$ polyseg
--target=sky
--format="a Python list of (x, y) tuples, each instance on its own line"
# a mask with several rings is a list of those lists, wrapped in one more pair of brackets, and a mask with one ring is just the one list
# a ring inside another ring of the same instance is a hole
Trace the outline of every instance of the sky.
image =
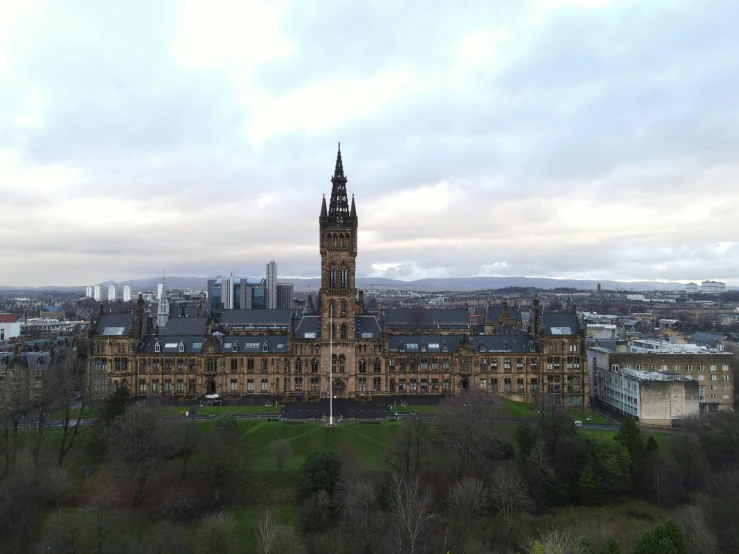
[(322, 194), (329, 195), (338, 142), (359, 218), (358, 276), (410, 280), (428, 277), (519, 276), (631, 280), (720, 280), (739, 286), (739, 44), (739, 1), (625, 0), (409, 0), (131, 1), (127, 2), (0, 0), (0, 285), (84, 285), (161, 275), (263, 275), (266, 261), (277, 260), (280, 277), (312, 277), (319, 274), (318, 225)]

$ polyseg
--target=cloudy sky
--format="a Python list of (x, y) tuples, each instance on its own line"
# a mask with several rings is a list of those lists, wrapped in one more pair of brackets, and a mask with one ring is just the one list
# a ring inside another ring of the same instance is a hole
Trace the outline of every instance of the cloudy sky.
[(0, 0), (0, 285), (78, 285), (159, 275), (263, 274), (266, 261), (277, 259), (281, 276), (315, 276), (319, 273), (318, 220), (322, 193), (329, 194), (337, 141), (341, 141), (349, 192), (355, 194), (360, 224), (358, 275), (409, 279), (451, 276), (513, 275), (609, 279), (719, 279), (739, 285), (739, 32), (739, 1), (571, 0), (248, 1), (134, 2)]

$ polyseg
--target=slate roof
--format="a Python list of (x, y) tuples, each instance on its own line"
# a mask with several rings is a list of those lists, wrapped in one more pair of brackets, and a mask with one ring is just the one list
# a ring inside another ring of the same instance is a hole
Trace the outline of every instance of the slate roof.
[(370, 296), (366, 304), (366, 310), (369, 311), (377, 311), (378, 309), (378, 304), (377, 300), (375, 296)]
[(304, 316), (298, 323), (294, 332), (295, 339), (314, 338), (318, 339), (321, 338), (321, 320), (320, 316)]
[[(50, 363), (50, 352), (25, 352), (18, 355), (22, 367), (27, 369), (42, 370), (47, 370)], [(14, 354), (11, 352), (0, 352), (0, 368), (5, 369), (14, 362)]]
[(198, 306), (188, 305), (183, 307), (185, 313), (183, 317), (182, 313), (183, 306), (177, 306), (173, 308), (170, 314), (170, 318), (180, 318), (182, 317), (194, 318), (198, 317), (198, 313), (199, 311)]
[[(486, 320), (494, 322), (498, 320), (502, 315), (504, 310), (503, 306), (499, 306), (488, 306), (486, 314)], [(519, 308), (511, 306), (508, 307), (508, 312), (511, 319), (521, 319), (521, 313)]]
[[(425, 347), (425, 352), (434, 353), (444, 352), (444, 344), (449, 352), (454, 352), (462, 338), (461, 335), (398, 335), (388, 337), (388, 349), (395, 352), (402, 351), (409, 353), (418, 353)], [(499, 336), (484, 335), (471, 337), (472, 344), (476, 352), (498, 352), (527, 353), (536, 351), (535, 343), (529, 335), (521, 335)], [(399, 350), (401, 344), (405, 345), (405, 350)]]
[(355, 328), (356, 338), (360, 339), (365, 338), (380, 338), (382, 335), (382, 330), (375, 316), (355, 316)]
[(160, 345), (160, 354), (164, 355), (169, 354), (178, 354), (180, 342), (184, 344), (184, 353), (199, 353), (206, 340), (205, 334), (199, 336), (195, 335), (179, 336), (161, 336), (147, 335), (138, 351), (142, 353), (157, 353), (155, 346), (158, 341)]
[(462, 309), (414, 309), (390, 309), (385, 312), (386, 323), (389, 328), (409, 327), (414, 325), (417, 318), (420, 326), (434, 328), (469, 328), (469, 319), (466, 310)]
[[(222, 352), (227, 353), (236, 352), (250, 354), (275, 353), (288, 353), (288, 339), (287, 335), (255, 336), (229, 335), (225, 335), (220, 338)], [(265, 343), (269, 349), (264, 349)]]
[(713, 346), (717, 342), (724, 340), (727, 336), (710, 333), (702, 332), (694, 332), (691, 336), (691, 341), (695, 344), (703, 346)]
[(64, 312), (62, 308), (58, 306), (44, 306), (41, 311), (43, 312), (56, 313)]
[(122, 314), (104, 313), (99, 319), (97, 323), (96, 330), (96, 335), (110, 335), (114, 336), (127, 335), (130, 330), (134, 325), (134, 317), (132, 313)]
[(158, 334), (161, 336), (197, 335), (201, 336), (205, 334), (205, 331), (207, 320), (206, 318), (197, 318), (179, 317), (177, 318), (169, 318), (166, 325), (158, 328)]
[(279, 327), (286, 327), (290, 325), (293, 312), (300, 318), (301, 314), (300, 310), (284, 309), (279, 309), (271, 310), (263, 309), (235, 310), (223, 310), (220, 319), (220, 324), (225, 327), (232, 326), (243, 326), (266, 327), (274, 326)]
[(545, 329), (547, 334), (556, 336), (559, 335), (577, 335), (580, 331), (580, 326), (579, 321), (576, 315), (571, 313), (544, 313), (542, 317), (542, 325)]
[(596, 343), (601, 348), (613, 352), (617, 351), (617, 339), (603, 339), (591, 337), (586, 339), (587, 347), (594, 347)]

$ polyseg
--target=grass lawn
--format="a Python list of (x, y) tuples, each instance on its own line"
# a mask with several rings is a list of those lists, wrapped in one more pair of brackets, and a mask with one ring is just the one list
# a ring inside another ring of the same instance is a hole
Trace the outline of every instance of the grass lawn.
[(533, 417), (536, 415), (536, 411), (531, 404), (504, 399), (508, 412), (510, 417), (516, 419), (525, 419)]
[(247, 413), (278, 413), (282, 407), (278, 406), (267, 407), (262, 405), (247, 405), (245, 406), (231, 405), (225, 406), (207, 406), (199, 407), (196, 414), (203, 415), (216, 415), (228, 413), (230, 414)]
[[(364, 424), (357, 422), (347, 422), (331, 428), (320, 423), (287, 424), (278, 422), (256, 421), (237, 421), (249, 446), (250, 468), (256, 471), (267, 471), (277, 469), (270, 447), (279, 437), (287, 440), (294, 452), (283, 470), (297, 470), (310, 453), (325, 449), (335, 451), (346, 449), (352, 452), (363, 461), (368, 470), (384, 469), (383, 454), (387, 445), (397, 432), (400, 423), (392, 422), (385, 422), (378, 424)], [(200, 429), (206, 433), (212, 423), (208, 421), (199, 421)]]
[(399, 406), (393, 406), (392, 413), (411, 413), (415, 411), (417, 413), (434, 413), (437, 411), (438, 405), (409, 405), (405, 407)]

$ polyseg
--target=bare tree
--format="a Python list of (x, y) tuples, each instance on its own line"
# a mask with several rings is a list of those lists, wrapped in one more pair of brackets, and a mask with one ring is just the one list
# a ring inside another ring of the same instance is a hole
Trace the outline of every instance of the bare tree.
[(228, 483), (233, 483), (234, 477), (244, 468), (246, 455), (245, 442), (239, 431), (235, 418), (230, 415), (222, 415), (217, 418), (209, 432), (201, 443), (202, 449), (202, 455), (199, 471), (203, 478), (213, 491), (215, 504), (220, 502), (221, 488)]
[(690, 546), (690, 552), (694, 554), (718, 554), (720, 551), (716, 537), (709, 527), (706, 521), (706, 516), (703, 510), (697, 506), (688, 506), (677, 516), (677, 521), (684, 533)]
[(235, 554), (238, 550), (238, 546), (235, 533), (236, 529), (235, 521), (230, 514), (220, 513), (207, 515), (201, 522), (196, 533), (196, 551), (200, 554)]
[(48, 492), (55, 504), (57, 511), (60, 509), (60, 503), (72, 493), (73, 489), (68, 473), (66, 469), (58, 466), (54, 466), (47, 469), (45, 475), (45, 485)]
[(439, 447), (459, 457), (460, 472), (478, 472), (483, 461), (513, 457), (513, 446), (505, 439), (495, 421), (502, 417), (503, 406), (500, 398), (473, 389), (468, 393), (447, 399), (439, 407), (434, 422), (434, 437)]
[(288, 441), (283, 438), (279, 438), (272, 444), (271, 448), (278, 470), (282, 469), (292, 455), (292, 448), (288, 442)]
[(400, 473), (394, 473), (391, 478), (389, 494), (390, 498), (390, 511), (395, 519), (397, 526), (393, 539), (398, 551), (413, 554), (420, 552), (424, 549), (422, 543), (423, 535), (434, 516), (432, 509), (432, 497), (428, 487), (424, 486), (418, 476), (407, 477)]
[(520, 516), (521, 514), (531, 512), (535, 506), (527, 490), (526, 482), (517, 470), (508, 468), (494, 472), (491, 478), (491, 495), (493, 504), (500, 515), (507, 519), (512, 519)]
[(159, 422), (155, 413), (149, 410), (137, 408), (127, 410), (125, 414), (114, 421), (108, 434), (108, 438), (110, 445), (110, 454), (112, 458), (125, 466), (130, 473), (134, 488), (134, 505), (139, 505), (143, 499), (143, 493), (147, 482), (157, 465), (161, 461), (162, 443), (159, 431)]
[(431, 445), (431, 426), (429, 422), (418, 418), (411, 417), (405, 419), (403, 424), (387, 448), (385, 455), (385, 462), (392, 470), (412, 474), (418, 471), (427, 464)]
[(81, 545), (80, 532), (78, 528), (78, 522), (68, 514), (62, 512), (58, 512), (50, 515), (45, 521), (40, 540), (36, 545), (36, 549), (39, 554), (46, 554), (50, 552), (61, 554), (77, 554), (81, 552)]
[(57, 386), (58, 412), (61, 423), (61, 434), (57, 462), (59, 466), (63, 465), (66, 456), (72, 448), (77, 440), (88, 428), (83, 424), (92, 414), (90, 403), (90, 392), (88, 388), (88, 381), (85, 375), (85, 368), (86, 360), (81, 357), (61, 367), (63, 371), (57, 378)]
[(475, 525), (476, 519), (482, 516), (486, 513), (489, 501), (488, 491), (484, 483), (479, 479), (472, 477), (465, 477), (455, 483), (449, 491), (447, 495), (447, 508), (450, 520), (454, 522), (454, 526), (464, 536)]
[(299, 535), (292, 526), (278, 523), (271, 510), (267, 509), (262, 518), (258, 524), (256, 532), (257, 540), (257, 551), (261, 554), (298, 554), (302, 549), (302, 544)]
[(94, 531), (94, 539), (95, 543), (94, 550), (97, 554), (103, 554), (107, 538), (114, 528), (113, 519), (114, 521), (113, 510), (115, 502), (115, 497), (111, 488), (100, 490), (87, 507), (90, 523)]

